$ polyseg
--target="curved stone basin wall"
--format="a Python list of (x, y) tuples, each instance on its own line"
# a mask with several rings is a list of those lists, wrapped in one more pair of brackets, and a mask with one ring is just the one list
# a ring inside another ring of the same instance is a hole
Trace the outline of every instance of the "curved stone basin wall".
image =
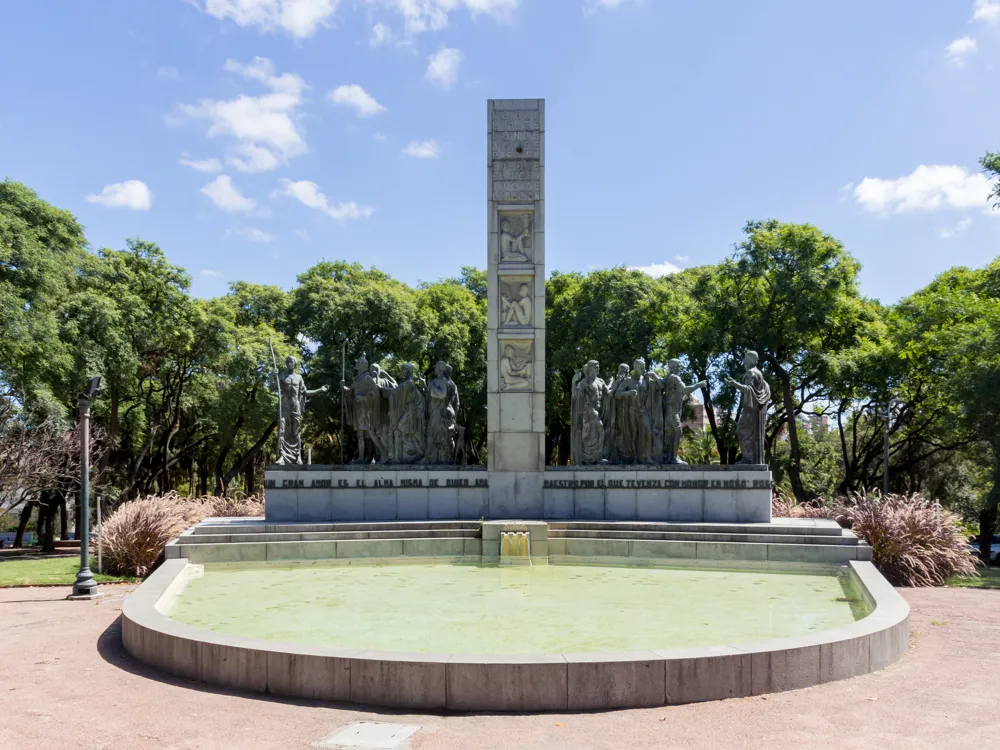
[(800, 637), (721, 646), (638, 652), (528, 655), (485, 655), (384, 652), (305, 646), (226, 635), (172, 621), (162, 613), (185, 585), (192, 568), (184, 558), (168, 560), (122, 604), (122, 641), (129, 655), (176, 676), (222, 686), (275, 695), (426, 710), (485, 711), (531, 711), (607, 709), (671, 705), (790, 690), (867, 673), (885, 667), (901, 657), (909, 644), (908, 605), (869, 562), (849, 562), (849, 569), (872, 614), (848, 626)]

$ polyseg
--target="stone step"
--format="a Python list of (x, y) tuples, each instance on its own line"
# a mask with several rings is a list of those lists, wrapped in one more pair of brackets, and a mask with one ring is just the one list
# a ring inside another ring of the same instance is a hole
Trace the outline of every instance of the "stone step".
[(616, 521), (556, 521), (548, 522), (550, 534), (554, 531), (575, 530), (644, 531), (700, 533), (720, 533), (743, 534), (754, 533), (773, 534), (841, 536), (842, 528), (834, 521), (826, 519), (779, 519), (770, 523), (708, 523), (702, 522), (680, 523), (658, 522)]
[(599, 560), (603, 558), (659, 560), (732, 562), (845, 564), (851, 560), (871, 560), (871, 548), (866, 545), (751, 543), (731, 542), (582, 538), (549, 538), (548, 543), (548, 556), (569, 556)]
[(820, 544), (856, 546), (860, 541), (856, 535), (846, 530), (839, 536), (828, 534), (796, 534), (735, 533), (682, 532), (674, 531), (648, 531), (569, 529), (549, 529), (548, 538), (581, 538), (655, 540), (753, 543), (774, 544)]
[(358, 522), (336, 523), (267, 523), (262, 520), (250, 521), (243, 519), (232, 523), (218, 522), (220, 519), (210, 519), (194, 527), (192, 533), (196, 535), (204, 534), (233, 536), (243, 534), (270, 533), (401, 531), (427, 531), (478, 530), (480, 526), (480, 521), (423, 521), (401, 522)]
[(449, 558), (472, 557), (478, 562), (482, 553), (482, 540), (468, 537), (405, 539), (377, 539), (265, 542), (235, 542), (219, 544), (186, 544), (183, 540), (191, 537), (181, 537), (179, 541), (168, 544), (164, 554), (167, 559), (186, 558), (192, 563), (297, 562), (307, 561), (317, 563), (334, 559), (397, 558), (404, 557)]
[(221, 534), (192, 534), (183, 536), (179, 542), (184, 545), (197, 544), (217, 544), (263, 542), (268, 543), (310, 541), (322, 541), (378, 539), (481, 538), (481, 533), (476, 527), (467, 529), (414, 529), (392, 530), (293, 532)]

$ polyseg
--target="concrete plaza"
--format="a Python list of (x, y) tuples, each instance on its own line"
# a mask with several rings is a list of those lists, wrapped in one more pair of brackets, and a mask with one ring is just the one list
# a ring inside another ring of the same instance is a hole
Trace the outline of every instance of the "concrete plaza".
[(307, 748), (355, 722), (384, 722), (421, 727), (403, 747), (439, 750), (516, 747), (520, 750), (664, 748), (964, 748), (990, 745), (1000, 733), (1000, 591), (952, 589), (901, 589), (911, 606), (912, 642), (906, 657), (882, 672), (789, 693), (674, 707), (601, 713), (525, 715), (421, 715), (264, 698), (172, 679), (131, 660), (122, 650), (118, 619), (122, 599), (132, 586), (104, 586), (106, 598), (93, 602), (65, 602), (68, 587), (3, 589), (0, 598), (0, 748), (207, 748)]

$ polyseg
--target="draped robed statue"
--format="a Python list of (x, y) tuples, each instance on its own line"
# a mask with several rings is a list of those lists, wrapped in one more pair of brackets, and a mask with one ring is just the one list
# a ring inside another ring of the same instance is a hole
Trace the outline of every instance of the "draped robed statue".
[(757, 366), (759, 359), (758, 352), (750, 350), (745, 353), (743, 362), (746, 369), (742, 383), (727, 377), (726, 382), (737, 389), (741, 395), (741, 412), (738, 424), (738, 434), (742, 457), (739, 463), (744, 464), (760, 465), (766, 463), (764, 458), (766, 412), (771, 396), (770, 388)]

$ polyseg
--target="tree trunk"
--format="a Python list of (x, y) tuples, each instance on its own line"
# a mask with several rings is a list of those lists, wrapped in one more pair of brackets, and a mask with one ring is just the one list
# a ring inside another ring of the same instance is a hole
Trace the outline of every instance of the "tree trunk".
[(60, 539), (65, 540), (68, 538), (67, 502), (64, 494), (60, 493), (59, 505), (58, 505), (60, 524)]
[(788, 431), (789, 449), (790, 456), (788, 473), (793, 493), (798, 502), (806, 502), (813, 498), (808, 498), (801, 479), (801, 450), (797, 432), (796, 415), (790, 375), (771, 357), (770, 362), (774, 367), (781, 382), (784, 409)]
[(236, 475), (245, 469), (247, 463), (256, 457), (261, 451), (271, 435), (277, 427), (277, 422), (272, 421), (261, 437), (257, 441), (240, 459), (236, 464), (217, 481), (221, 481), (221, 485), (225, 489)]
[(42, 543), (42, 553), (51, 553), (55, 552), (54, 537), (54, 524), (57, 507), (57, 503), (55, 493), (51, 491), (47, 491), (42, 493), (42, 498), (39, 507), (39, 516), (40, 524), (44, 530), (40, 528), (39, 533)]
[(256, 456), (252, 456), (249, 460), (246, 468), (244, 472), (244, 487), (246, 495), (249, 496), (256, 494)]
[(1000, 451), (994, 447), (994, 474), (993, 485), (989, 493), (984, 507), (980, 514), (980, 536), (979, 540), (980, 556), (985, 565), (989, 566), (992, 561), (991, 554), (992, 537), (995, 532), (998, 514), (998, 507), (1000, 507)]
[(21, 512), (13, 546), (16, 547), (23, 547), (23, 536), (27, 525), (30, 519), (33, 509), (38, 504), (34, 501), (29, 500), (25, 504)]

